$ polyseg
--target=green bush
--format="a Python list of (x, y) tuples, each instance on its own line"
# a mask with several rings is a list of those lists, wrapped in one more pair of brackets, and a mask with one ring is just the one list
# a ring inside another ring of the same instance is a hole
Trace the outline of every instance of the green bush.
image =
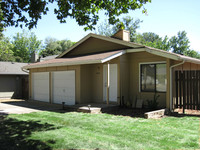
[(152, 110), (154, 110), (158, 108), (158, 103), (159, 105), (158, 101), (158, 97), (159, 99), (160, 95), (156, 95), (155, 93), (153, 100), (147, 100), (148, 105), (147, 103), (149, 109), (150, 108)]

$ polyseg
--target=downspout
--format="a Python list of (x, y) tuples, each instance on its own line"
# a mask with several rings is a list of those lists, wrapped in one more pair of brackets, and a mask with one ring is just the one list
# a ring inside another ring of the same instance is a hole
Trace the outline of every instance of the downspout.
[(173, 84), (172, 79), (172, 70), (173, 68), (183, 64), (185, 63), (185, 61), (184, 59), (181, 63), (170, 66), (170, 111), (172, 111), (172, 91), (173, 93), (172, 86), (172, 82)]
[(107, 93), (106, 97), (107, 105), (109, 104), (109, 95), (110, 81), (110, 65), (108, 61), (107, 66)]

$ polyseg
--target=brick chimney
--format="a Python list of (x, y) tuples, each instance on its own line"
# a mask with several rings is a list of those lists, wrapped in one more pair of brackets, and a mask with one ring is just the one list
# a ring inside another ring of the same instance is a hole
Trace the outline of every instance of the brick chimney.
[(110, 37), (115, 38), (125, 41), (130, 42), (130, 32), (126, 30), (121, 29), (119, 30), (112, 36)]
[(32, 53), (31, 58), (31, 63), (34, 63), (39, 61), (39, 54), (38, 56), (37, 52), (33, 52), (35, 53)]

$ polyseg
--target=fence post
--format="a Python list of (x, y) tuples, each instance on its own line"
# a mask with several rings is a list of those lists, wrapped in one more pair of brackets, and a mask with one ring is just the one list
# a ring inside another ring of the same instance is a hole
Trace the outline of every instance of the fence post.
[(182, 76), (183, 88), (183, 92), (182, 90), (183, 96), (183, 115), (185, 112), (185, 98), (186, 94), (185, 91), (186, 93), (185, 88), (185, 72), (184, 70)]
[(178, 79), (179, 81), (178, 76), (178, 71), (175, 71), (175, 75), (176, 87), (176, 108), (178, 108), (178, 81), (179, 83)]

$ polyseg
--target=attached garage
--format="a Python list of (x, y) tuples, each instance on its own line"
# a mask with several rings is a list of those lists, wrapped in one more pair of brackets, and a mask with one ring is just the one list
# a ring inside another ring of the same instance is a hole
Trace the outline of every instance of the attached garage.
[(32, 75), (32, 99), (44, 102), (49, 102), (58, 104), (62, 104), (62, 102), (65, 102), (66, 105), (74, 105), (75, 103), (75, 72), (74, 70), (70, 70), (68, 71), (61, 71), (41, 72), (33, 72)]
[(49, 72), (38, 72), (40, 73), (36, 72), (38, 73), (32, 73), (32, 96), (34, 100), (37, 100), (45, 102), (49, 102)]
[(62, 104), (62, 102), (65, 102), (66, 105), (74, 105), (75, 103), (75, 71), (55, 71), (57, 72), (52, 72), (52, 95), (53, 103)]

